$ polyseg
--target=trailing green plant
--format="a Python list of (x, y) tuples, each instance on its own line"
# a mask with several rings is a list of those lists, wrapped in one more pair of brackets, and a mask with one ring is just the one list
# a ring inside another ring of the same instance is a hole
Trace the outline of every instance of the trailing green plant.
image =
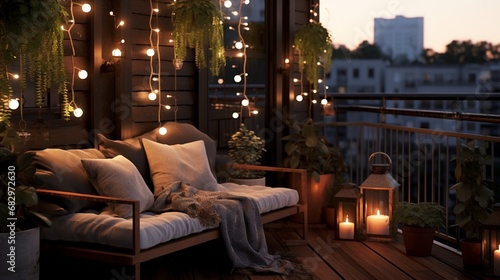
[(495, 184), (493, 181), (485, 179), (484, 170), (484, 166), (492, 163), (492, 159), (487, 153), (488, 143), (482, 142), (477, 146), (474, 141), (461, 141), (459, 147), (459, 157), (456, 158), (455, 176), (458, 183), (450, 188), (456, 191), (456, 204), (453, 209), (456, 216), (456, 225), (463, 229), (467, 238), (476, 240), (480, 238), (480, 227), (491, 211), (492, 204), (494, 203), (494, 194)]
[[(265, 141), (257, 135), (256, 135), (254, 131), (247, 129), (244, 123), (241, 123), (238, 131), (233, 134), (228, 142), (229, 149), (228, 156), (231, 161), (240, 164), (259, 165), (261, 164), (260, 160), (264, 152), (266, 152), (265, 148)], [(232, 178), (245, 179), (255, 179), (263, 177), (264, 172), (262, 171), (239, 169), (234, 169), (230, 171), (230, 175)]]
[(419, 227), (437, 227), (445, 223), (445, 208), (441, 205), (434, 203), (425, 202), (421, 203), (403, 202), (398, 202), (393, 213), (392, 220), (391, 222), (398, 223), (406, 226)]
[[(26, 89), (26, 77), (35, 82), (36, 100), (37, 106), (42, 107), (44, 100), (44, 95), (53, 85), (57, 85), (58, 90), (61, 94), (65, 85), (66, 77), (64, 65), (63, 40), (63, 32), (60, 27), (65, 23), (67, 16), (66, 8), (61, 4), (61, 0), (38, 1), (26, 0), (1, 0), (0, 5), (0, 69), (6, 73), (0, 73), (0, 94), (2, 99), (11, 99), (12, 93), (7, 90), (6, 85), (10, 85), (9, 68), (15, 68), (19, 70), (19, 87), (22, 92)], [(10, 116), (7, 108), (0, 112), (0, 119), (8, 120)]]
[(295, 34), (294, 42), (295, 48), (298, 52), (299, 58), (299, 68), (302, 73), (305, 69), (307, 81), (314, 86), (314, 89), (318, 89), (318, 80), (321, 76), (320, 67), (318, 66), (318, 62), (322, 63), (324, 73), (329, 73), (332, 66), (333, 40), (328, 30), (319, 22), (309, 22), (298, 29)]
[(320, 135), (319, 130), (314, 124), (312, 119), (308, 118), (302, 121), (290, 119), (287, 123), (289, 127), (290, 134), (282, 138), (287, 142), (284, 147), (287, 155), (284, 160), (283, 164), (287, 167), (304, 169), (318, 182), (321, 175), (334, 173), (338, 175), (342, 174), (346, 169), (346, 165), (344, 160), (340, 153), (340, 149), (331, 143), (324, 137)]
[(225, 63), (222, 16), (221, 8), (212, 0), (179, 0), (171, 3), (172, 14), (174, 46), (175, 58), (185, 60), (187, 53), (186, 47), (195, 48), (195, 60), (197, 67), (201, 69), (206, 67), (207, 61), (205, 51), (206, 46), (211, 51), (210, 64), (210, 71), (216, 77), (219, 73), (220, 69)]
[(38, 197), (33, 186), (33, 176), (35, 172), (35, 167), (32, 162), (35, 153), (26, 152), (19, 154), (8, 148), (17, 140), (17, 133), (5, 122), (0, 122), (0, 135), (2, 138), (0, 150), (0, 232), (9, 232), (28, 229), (38, 226), (50, 226), (51, 222), (48, 218), (36, 211), (36, 207), (38, 204)]

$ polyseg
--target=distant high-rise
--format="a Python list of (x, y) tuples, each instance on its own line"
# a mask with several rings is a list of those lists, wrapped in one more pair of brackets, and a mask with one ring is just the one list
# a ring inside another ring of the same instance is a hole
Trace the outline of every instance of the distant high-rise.
[(397, 16), (393, 19), (377, 18), (374, 19), (374, 43), (380, 47), (382, 52), (394, 59), (407, 59), (411, 62), (420, 57), (424, 48), (423, 43), (423, 17), (408, 18), (403, 16)]

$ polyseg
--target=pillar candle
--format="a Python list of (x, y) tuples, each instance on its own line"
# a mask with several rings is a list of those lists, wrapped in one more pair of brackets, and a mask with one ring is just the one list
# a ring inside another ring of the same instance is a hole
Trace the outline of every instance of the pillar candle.
[(382, 235), (389, 235), (389, 216), (387, 215), (381, 215), (379, 210), (377, 210), (377, 214), (375, 215), (369, 215), (367, 218), (367, 233), (369, 234)]
[(494, 274), (498, 276), (500, 276), (500, 244), (498, 250), (494, 250)]
[(348, 221), (348, 217), (346, 217), (346, 221), (344, 222), (340, 222), (339, 225), (339, 238), (342, 239), (354, 239), (354, 223)]

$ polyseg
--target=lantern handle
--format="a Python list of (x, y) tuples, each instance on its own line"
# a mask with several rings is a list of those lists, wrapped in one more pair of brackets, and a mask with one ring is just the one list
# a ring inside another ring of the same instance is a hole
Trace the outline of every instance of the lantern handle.
[(368, 160), (369, 163), (369, 167), (371, 167), (371, 160), (377, 155), (381, 155), (385, 156), (388, 162), (390, 168), (392, 164), (392, 161), (390, 157), (386, 153), (380, 152), (376, 152), (371, 154)]

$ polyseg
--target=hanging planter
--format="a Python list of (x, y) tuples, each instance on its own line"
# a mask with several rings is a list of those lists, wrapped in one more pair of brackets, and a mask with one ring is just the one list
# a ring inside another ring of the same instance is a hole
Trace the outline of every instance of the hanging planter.
[(309, 83), (313, 85), (314, 89), (318, 89), (318, 80), (321, 75), (321, 70), (318, 65), (318, 61), (322, 65), (323, 71), (328, 72), (330, 71), (332, 64), (333, 41), (329, 32), (321, 23), (315, 22), (310, 22), (296, 31), (294, 41), (295, 48), (298, 52), (299, 58), (299, 68), (301, 72), (306, 71), (306, 78)]
[[(19, 87), (22, 92), (26, 89), (26, 77), (35, 82), (36, 103), (40, 108), (43, 104), (44, 96), (48, 88), (57, 85), (59, 93), (64, 93), (66, 78), (64, 64), (63, 41), (63, 32), (60, 27), (65, 23), (67, 12), (60, 0), (42, 1), (18, 0), (1, 0), (0, 6), (0, 102), (8, 101), (12, 97), (11, 78), (9, 68), (14, 64), (19, 65)], [(8, 120), (10, 116), (10, 109), (0, 108), (0, 120)]]
[(220, 9), (213, 0), (178, 0), (171, 5), (172, 9), (173, 32), (174, 44), (174, 53), (176, 59), (185, 60), (187, 53), (186, 48), (195, 48), (195, 61), (198, 68), (206, 68), (207, 64), (207, 60), (205, 50), (206, 46), (211, 52), (210, 63), (210, 70), (213, 75), (218, 75), (220, 69), (225, 63), (223, 33), (222, 14)]

